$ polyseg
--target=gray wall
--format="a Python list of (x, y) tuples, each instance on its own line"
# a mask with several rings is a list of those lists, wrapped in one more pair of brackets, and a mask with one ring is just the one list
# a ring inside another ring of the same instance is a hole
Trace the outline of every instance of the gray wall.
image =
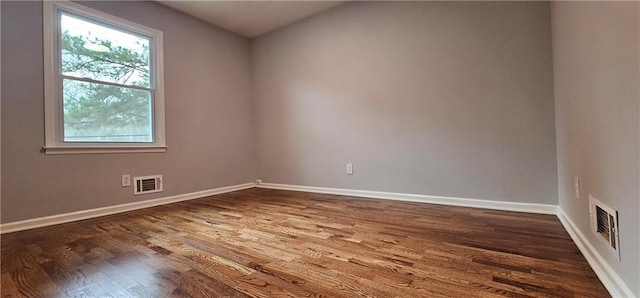
[[(552, 7), (553, 42), (559, 187), (559, 203), (561, 207), (587, 238), (634, 292), (640, 298), (640, 247), (639, 243), (640, 213), (639, 167), (640, 163), (639, 131), (640, 35), (639, 26), (640, 4), (636, 2), (553, 2)], [(590, 194), (619, 212), (621, 263), (606, 250), (605, 246), (589, 228), (588, 198)], [(581, 199), (575, 199), (573, 184), (574, 177), (581, 178)]]
[[(254, 179), (253, 164), (253, 148), (250, 53), (248, 40), (191, 18), (166, 7), (150, 2), (92, 2), (83, 4), (163, 31), (165, 56), (166, 130), (168, 153), (137, 154), (45, 155), (39, 152), (44, 143), (42, 11), (41, 2), (2, 2), (2, 48), (1, 52), (2, 68), (2, 223), (80, 210), (126, 203), (250, 182)], [(120, 188), (120, 174), (142, 175), (163, 174), (165, 191), (161, 193), (134, 197), (131, 188)]]
[[(257, 173), (265, 182), (463, 197), (520, 202), (557, 204), (557, 192), (550, 14), (550, 3), (466, 2), (364, 2), (349, 4), (305, 20), (252, 41), (255, 104)], [(354, 162), (354, 176), (345, 175), (346, 162)]]

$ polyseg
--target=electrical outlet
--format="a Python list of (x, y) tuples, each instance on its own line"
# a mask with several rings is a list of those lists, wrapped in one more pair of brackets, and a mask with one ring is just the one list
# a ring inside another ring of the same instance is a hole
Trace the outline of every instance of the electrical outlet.
[(353, 167), (352, 163), (347, 163), (346, 166), (346, 174), (349, 175), (353, 175)]
[(131, 186), (131, 179), (130, 175), (122, 175), (121, 180), (121, 185), (122, 187), (126, 187)]
[(255, 184), (262, 184), (262, 180), (261, 179), (257, 179), (255, 182)]
[(574, 177), (574, 185), (575, 197), (576, 199), (580, 199), (580, 179), (576, 177), (575, 179)]

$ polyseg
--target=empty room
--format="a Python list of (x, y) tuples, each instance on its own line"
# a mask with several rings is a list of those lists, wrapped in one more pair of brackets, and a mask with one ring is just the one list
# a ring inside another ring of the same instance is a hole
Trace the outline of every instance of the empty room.
[(0, 83), (0, 167), (1, 297), (640, 297), (640, 2), (583, 1), (0, 1)]

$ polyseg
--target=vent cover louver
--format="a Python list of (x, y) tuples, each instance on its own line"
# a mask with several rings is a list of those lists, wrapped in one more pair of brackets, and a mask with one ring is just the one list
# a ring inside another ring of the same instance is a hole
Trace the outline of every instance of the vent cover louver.
[(162, 181), (162, 175), (155, 175), (153, 176), (134, 177), (134, 195), (137, 195), (151, 193), (160, 192), (163, 190)]
[(589, 196), (590, 214), (593, 231), (600, 236), (597, 238), (603, 239), (607, 244), (610, 251), (615, 255), (618, 260), (620, 260), (618, 226), (617, 211), (605, 205), (594, 197)]

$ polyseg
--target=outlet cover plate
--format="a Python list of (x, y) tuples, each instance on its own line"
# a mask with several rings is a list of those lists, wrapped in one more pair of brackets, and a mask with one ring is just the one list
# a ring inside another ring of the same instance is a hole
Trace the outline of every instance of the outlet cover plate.
[(121, 186), (123, 187), (127, 187), (131, 186), (131, 176), (129, 175), (122, 175), (121, 180)]

